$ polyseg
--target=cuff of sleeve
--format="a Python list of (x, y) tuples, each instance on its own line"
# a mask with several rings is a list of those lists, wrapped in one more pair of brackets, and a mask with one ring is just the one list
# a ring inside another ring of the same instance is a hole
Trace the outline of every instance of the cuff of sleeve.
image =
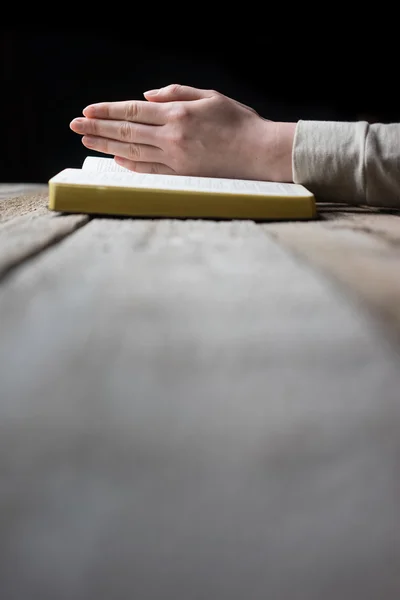
[(344, 122), (298, 121), (294, 138), (292, 158), (293, 178), (294, 182), (304, 185), (315, 195), (316, 199), (321, 201), (350, 204), (354, 205), (366, 203), (365, 184), (365, 166), (364, 162), (366, 139), (368, 131), (368, 123), (364, 122), (350, 123)]

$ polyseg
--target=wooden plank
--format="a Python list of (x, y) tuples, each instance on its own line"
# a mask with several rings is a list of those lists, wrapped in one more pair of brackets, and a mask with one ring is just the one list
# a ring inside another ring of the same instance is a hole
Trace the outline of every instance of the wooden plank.
[(125, 599), (128, 594), (144, 600), (163, 598), (283, 600), (393, 600), (399, 597), (400, 523), (397, 487), (400, 415), (400, 369), (395, 352), (368, 318), (331, 282), (265, 235), (265, 228), (249, 223), (160, 222), (96, 219), (11, 274), (0, 288), (0, 514), (3, 518), (0, 552), (0, 597), (86, 600)]
[(34, 213), (10, 219), (10, 220), (0, 224), (0, 279), (13, 268), (25, 260), (33, 256), (64, 238), (86, 223), (89, 217), (83, 215), (74, 215), (62, 216), (49, 213), (38, 216)]
[(48, 197), (47, 186), (39, 186), (34, 192), (30, 187), (28, 193), (19, 193), (23, 190), (23, 186), (18, 186), (19, 192), (17, 193), (14, 186), (8, 186), (2, 185), (0, 189), (2, 196), (0, 199), (0, 223), (18, 216), (27, 215), (40, 215), (48, 213)]
[(344, 219), (326, 223), (309, 223), (298, 227), (295, 223), (285, 224), (269, 224), (264, 226), (264, 230), (270, 235), (274, 235), (279, 242), (299, 256), (304, 258), (337, 281), (356, 298), (361, 310), (368, 306), (385, 326), (387, 331), (398, 336), (400, 332), (400, 252), (399, 217), (379, 216)]
[(354, 231), (358, 231), (374, 235), (394, 244), (400, 244), (400, 215), (378, 214), (368, 214), (346, 213), (338, 212), (329, 215), (329, 222), (324, 226), (334, 229), (350, 229)]
[(34, 256), (71, 233), (88, 221), (88, 217), (81, 215), (68, 215), (64, 216), (49, 211), (47, 207), (48, 201), (47, 185), (36, 184), (0, 184), (0, 278), (23, 261)]
[(12, 184), (0, 183), (0, 202), (13, 198), (27, 195), (47, 191), (47, 184), (38, 184), (22, 183)]

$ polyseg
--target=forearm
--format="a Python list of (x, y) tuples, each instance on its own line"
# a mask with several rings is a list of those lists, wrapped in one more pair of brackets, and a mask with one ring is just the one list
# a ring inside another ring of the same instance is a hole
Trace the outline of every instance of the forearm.
[(386, 207), (400, 207), (400, 124), (378, 124), (370, 125), (365, 122), (350, 123), (307, 121), (298, 121), (293, 141), (292, 164), (293, 182), (305, 185), (322, 201)]

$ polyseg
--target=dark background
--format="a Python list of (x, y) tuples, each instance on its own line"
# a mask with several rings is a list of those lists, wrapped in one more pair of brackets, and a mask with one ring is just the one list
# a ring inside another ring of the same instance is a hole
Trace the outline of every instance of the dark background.
[(9, 29), (1, 32), (1, 118), (0, 182), (44, 182), (64, 167), (79, 167), (88, 152), (81, 144), (80, 137), (70, 131), (69, 123), (87, 104), (100, 101), (142, 98), (143, 91), (172, 83), (177, 83), (215, 89), (253, 107), (265, 118), (287, 121), (305, 119), (366, 120), (388, 122), (400, 120), (397, 79), (392, 74), (389, 49), (379, 44), (360, 49), (357, 45), (351, 48), (342, 42), (339, 52), (336, 32), (334, 45), (327, 40), (294, 36), (276, 37), (255, 33), (244, 40), (233, 29), (217, 35), (210, 32), (180, 36), (141, 35), (137, 28), (134, 35), (127, 30), (116, 29), (60, 31), (35, 27), (34, 30)]

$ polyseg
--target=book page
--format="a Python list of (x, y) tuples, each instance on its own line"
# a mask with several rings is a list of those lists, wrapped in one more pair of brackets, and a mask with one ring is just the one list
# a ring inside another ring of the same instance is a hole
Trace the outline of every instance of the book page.
[(109, 158), (93, 156), (89, 156), (85, 158), (82, 166), (82, 170), (86, 171), (97, 172), (126, 172), (130, 173), (131, 171), (117, 164), (113, 158)]
[(104, 170), (99, 172), (77, 169), (66, 169), (50, 180), (51, 183), (96, 186), (104, 188), (118, 188), (163, 190), (199, 193), (214, 193), (240, 195), (249, 195), (288, 197), (300, 196), (312, 198), (313, 194), (300, 184), (267, 182), (263, 181), (215, 178), (172, 175), (150, 174), (135, 173), (125, 169), (120, 172), (108, 172)]

